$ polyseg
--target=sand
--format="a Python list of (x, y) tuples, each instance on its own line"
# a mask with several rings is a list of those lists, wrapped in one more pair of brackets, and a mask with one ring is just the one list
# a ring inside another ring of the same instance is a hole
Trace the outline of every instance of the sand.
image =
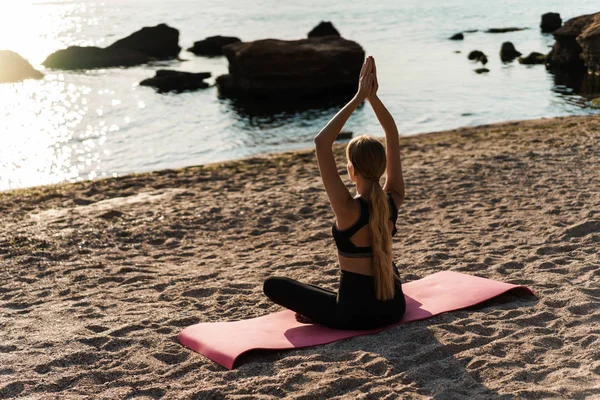
[[(33, 399), (71, 398), (258, 399), (290, 398), (295, 399), (475, 399), (600, 398), (600, 115), (504, 123), (401, 138), (407, 193), (393, 247), (403, 281), (415, 280), (441, 270), (457, 271), (530, 287), (538, 297), (509, 294), (479, 306), (396, 327), (376, 335), (364, 336), (310, 348), (282, 351), (254, 351), (242, 356), (232, 372), (177, 343), (176, 334), (191, 323), (245, 319), (283, 310), (263, 296), (262, 281), (272, 275), (286, 276), (336, 290), (339, 268), (330, 231), (333, 217), (319, 177), (313, 150), (251, 158), (246, 160), (76, 183), (0, 192), (0, 398), (21, 397)], [(346, 170), (342, 144), (334, 149), (341, 173)]]

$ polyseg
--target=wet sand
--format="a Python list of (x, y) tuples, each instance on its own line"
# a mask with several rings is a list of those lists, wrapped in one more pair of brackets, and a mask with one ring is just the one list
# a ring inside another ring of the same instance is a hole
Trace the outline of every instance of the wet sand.
[[(407, 194), (394, 243), (395, 258), (404, 281), (411, 281), (442, 270), (452, 270), (530, 287), (538, 297), (512, 293), (476, 307), (389, 329), (376, 335), (364, 336), (315, 347), (288, 351), (254, 351), (242, 356), (232, 372), (177, 343), (176, 336), (182, 328), (194, 323), (246, 319), (282, 310), (263, 295), (262, 282), (270, 275), (286, 276), (336, 290), (339, 270), (330, 231), (333, 218), (311, 150), (252, 158), (245, 160), (77, 183), (46, 186), (0, 193), (0, 398), (21, 397), (35, 399), (67, 398), (262, 399), (288, 398), (297, 399), (427, 399), (600, 398), (600, 115), (504, 123), (401, 138)], [(341, 173), (345, 170), (343, 144), (334, 148)]]

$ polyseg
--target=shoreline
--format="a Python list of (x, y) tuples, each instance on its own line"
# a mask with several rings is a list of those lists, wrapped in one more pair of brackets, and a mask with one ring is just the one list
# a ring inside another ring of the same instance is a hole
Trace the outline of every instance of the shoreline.
[[(456, 271), (529, 287), (538, 296), (505, 295), (485, 304), (396, 327), (374, 335), (366, 335), (325, 345), (287, 351), (254, 351), (244, 355), (232, 372), (176, 343), (177, 334), (192, 323), (243, 320), (282, 310), (262, 293), (262, 283), (268, 276), (284, 276), (337, 291), (339, 267), (330, 231), (333, 215), (323, 188), (313, 149), (251, 157), (234, 161), (82, 181), (0, 191), (0, 373), (0, 399), (21, 396), (33, 399), (93, 397), (202, 398), (220, 397), (371, 398), (590, 398), (600, 395), (600, 305), (598, 244), (600, 240), (600, 115), (560, 117), (506, 122), (400, 137), (406, 192), (393, 245), (394, 257), (404, 283), (444, 270)], [(343, 171), (343, 143), (333, 146), (339, 169)]]
[[(292, 155), (298, 153), (304, 153), (314, 151), (314, 146), (294, 150), (282, 151), (252, 155), (245, 157), (217, 161), (201, 164), (195, 164), (183, 167), (167, 168), (138, 172), (132, 172), (121, 175), (74, 181), (68, 181), (8, 189), (0, 190), (0, 195), (16, 191), (23, 191), (67, 185), (79, 184), (87, 182), (94, 182), (113, 179), (118, 179), (131, 176), (136, 176), (155, 173), (162, 171), (179, 171), (187, 169), (202, 168), (206, 168), (211, 169), (220, 167), (224, 167), (228, 164), (233, 164), (256, 159), (267, 159), (283, 155)], [(415, 138), (426, 137), (449, 134), (462, 131), (481, 128), (486, 129), (491, 127), (498, 126), (533, 123), (551, 120), (561, 120), (567, 118), (594, 118), (600, 117), (600, 114), (596, 115), (569, 115), (554, 117), (544, 117), (532, 119), (518, 120), (509, 120), (473, 126), (463, 126), (446, 130), (423, 132), (411, 134), (404, 136), (399, 136), (401, 144), (404, 139), (409, 140)], [(347, 142), (336, 142), (333, 147), (345, 146)], [(368, 132), (353, 135), (353, 137), (363, 134), (372, 134)], [(376, 138), (383, 140), (383, 136)]]

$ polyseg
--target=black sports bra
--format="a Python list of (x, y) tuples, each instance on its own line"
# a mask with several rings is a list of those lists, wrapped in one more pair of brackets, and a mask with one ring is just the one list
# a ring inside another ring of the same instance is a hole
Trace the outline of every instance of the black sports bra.
[[(360, 207), (359, 216), (356, 222), (346, 229), (338, 230), (335, 221), (332, 228), (332, 232), (339, 254), (345, 257), (354, 258), (363, 258), (372, 257), (372, 247), (370, 246), (358, 247), (350, 240), (352, 236), (358, 232), (363, 227), (369, 223), (369, 203), (361, 197), (358, 197)], [(397, 233), (396, 223), (398, 215), (398, 210), (390, 193), (388, 191), (387, 196), (390, 208), (390, 219), (394, 224), (392, 232), (392, 237)]]

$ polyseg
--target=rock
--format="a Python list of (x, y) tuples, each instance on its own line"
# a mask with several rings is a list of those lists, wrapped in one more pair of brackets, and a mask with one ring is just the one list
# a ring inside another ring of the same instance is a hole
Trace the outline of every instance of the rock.
[(480, 69), (476, 69), (475, 72), (479, 74), (484, 73), (490, 72), (489, 71), (489, 69), (485, 68), (478, 68)]
[(448, 39), (450, 40), (463, 40), (464, 38), (464, 37), (463, 33), (457, 33), (455, 34)]
[(481, 56), (475, 61), (480, 62), (484, 65), (487, 64), (488, 60), (486, 56), (487, 55), (483, 55)]
[(268, 39), (249, 42), (235, 43), (224, 47), (223, 51), (229, 62), (229, 74), (217, 77), (217, 84), (222, 95), (233, 97), (247, 97), (258, 96), (264, 99), (272, 98), (277, 100), (292, 99), (299, 97), (325, 97), (350, 94), (357, 90), (358, 77), (366, 54), (358, 43), (334, 36), (325, 36), (293, 41)]
[(468, 30), (462, 31), (465, 33), (474, 33), (479, 31), (476, 29), (471, 29), (473, 30)]
[(492, 28), (487, 30), (486, 33), (504, 33), (508, 32), (521, 31), (526, 29), (528, 28), (509, 27), (507, 28)]
[[(594, 20), (600, 13), (596, 13), (577, 17), (569, 20), (560, 28), (553, 32), (555, 42), (550, 53), (547, 58), (548, 65), (553, 67), (584, 68), (585, 65), (582, 48), (579, 42), (578, 37), (589, 27), (594, 26)], [(588, 48), (588, 53), (594, 53), (589, 44), (595, 43), (597, 47), (599, 38), (597, 35), (596, 40), (588, 36), (587, 40), (583, 40)]]
[(327, 21), (322, 21), (308, 33), (308, 38), (318, 37), (325, 36), (334, 36), (341, 37), (339, 31), (335, 28), (331, 22)]
[(514, 45), (510, 42), (504, 42), (501, 47), (500, 53), (500, 57), (503, 62), (511, 61), (518, 57), (522, 54), (515, 49)]
[(197, 55), (208, 56), (218, 56), (223, 55), (222, 48), (229, 44), (241, 42), (239, 38), (235, 37), (223, 36), (212, 36), (200, 41), (195, 42), (193, 46), (187, 50)]
[(470, 60), (477, 60), (481, 57), (486, 55), (482, 52), (478, 50), (474, 50), (469, 53), (468, 58)]
[(597, 13), (587, 26), (583, 29), (581, 34), (576, 39), (582, 50), (581, 56), (585, 65), (590, 73), (600, 74), (600, 13)]
[(544, 64), (546, 60), (546, 56), (543, 54), (537, 52), (533, 52), (528, 55), (529, 56), (523, 57), (519, 57), (518, 59), (519, 63), (524, 64), (530, 65), (535, 64)]
[(50, 68), (71, 70), (80, 69), (107, 68), (116, 67), (128, 67), (143, 64), (149, 62), (151, 58), (139, 52), (120, 49), (107, 49), (95, 47), (85, 47), (73, 46), (66, 49), (60, 50), (48, 56), (42, 64)]
[(128, 67), (143, 64), (155, 60), (162, 60), (176, 58), (180, 50), (178, 43), (179, 31), (164, 24), (154, 27), (146, 27), (125, 38), (118, 41), (106, 48), (72, 46), (54, 53), (47, 57), (42, 64), (47, 67), (51, 68), (72, 70), (73, 69), (85, 69), (119, 67)]
[(169, 70), (157, 70), (155, 77), (147, 79), (139, 83), (142, 86), (148, 86), (156, 88), (160, 93), (169, 92), (179, 92), (190, 91), (199, 89), (208, 88), (210, 85), (202, 80), (210, 77), (211, 73), (207, 72), (203, 73), (193, 73)]
[(18, 82), (27, 79), (39, 79), (44, 76), (42, 73), (34, 69), (30, 63), (15, 52), (7, 50), (0, 50), (0, 83)]
[(592, 107), (599, 108), (600, 108), (600, 97), (598, 98), (592, 99), (590, 103)]
[(541, 22), (540, 27), (543, 33), (551, 33), (555, 31), (560, 28), (562, 24), (562, 20), (559, 13), (548, 12), (550, 13), (543, 14), (541, 18)]
[(336, 138), (336, 140), (347, 140), (352, 138), (353, 134), (353, 132), (352, 131), (348, 131), (342, 130), (342, 132), (341, 130)]
[(107, 47), (107, 49), (120, 49), (133, 50), (159, 60), (174, 59), (179, 55), (181, 48), (178, 44), (179, 38), (179, 31), (165, 24), (160, 24), (154, 27), (145, 27), (129, 36), (118, 41)]

